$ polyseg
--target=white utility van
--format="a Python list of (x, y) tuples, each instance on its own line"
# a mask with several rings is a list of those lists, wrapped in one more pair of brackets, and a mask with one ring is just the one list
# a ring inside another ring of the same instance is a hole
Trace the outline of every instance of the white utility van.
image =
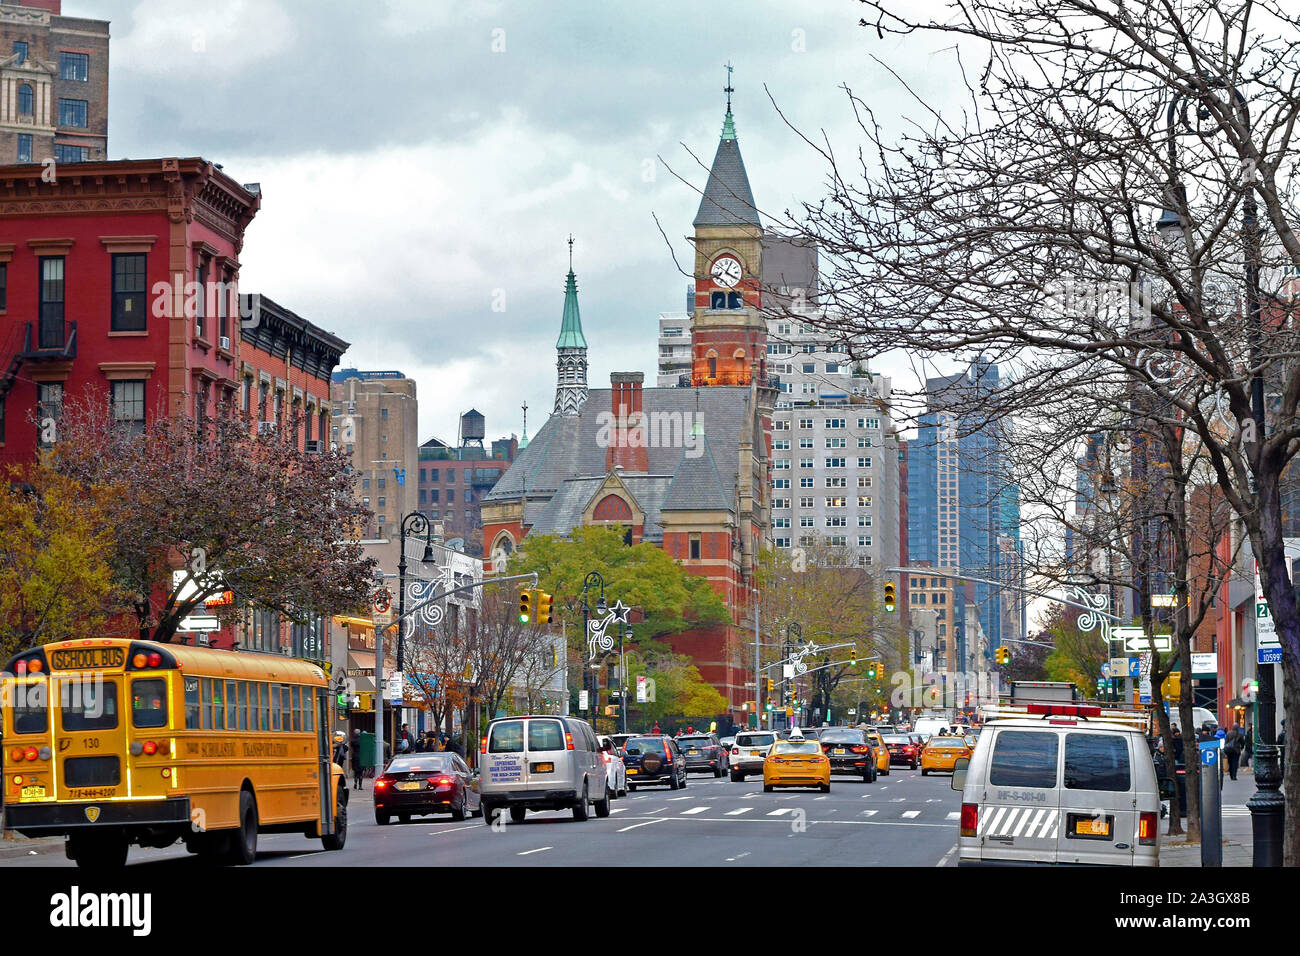
[(1028, 864), (1158, 866), (1160, 800), (1153, 761), (1144, 735), (1137, 728), (1101, 719), (1101, 707), (1075, 704), (1030, 704), (1028, 716), (990, 721), (984, 725), (980, 740), (967, 766), (959, 759), (951, 787), (962, 792), (958, 865), (1024, 865)]

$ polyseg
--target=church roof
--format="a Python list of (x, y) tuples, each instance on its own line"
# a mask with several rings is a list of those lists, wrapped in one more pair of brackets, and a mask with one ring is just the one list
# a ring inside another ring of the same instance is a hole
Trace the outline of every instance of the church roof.
[[(707, 510), (734, 508), (740, 442), (749, 425), (750, 389), (736, 385), (705, 388), (644, 388), (643, 409), (651, 423), (674, 422), (677, 440), (668, 440), (670, 430), (663, 427), (647, 448), (648, 471), (642, 474), (623, 472), (619, 475), (646, 515), (645, 538), (651, 540), (660, 535), (659, 515), (674, 485), (673, 508)], [(483, 501), (517, 500), (526, 486), (531, 509), (540, 508), (532, 528), (535, 533), (565, 533), (579, 523), (580, 516), (606, 474), (606, 450), (599, 439), (602, 428), (607, 428), (611, 399), (610, 389), (595, 389), (578, 415), (551, 415), (527, 448), (522, 450)], [(708, 440), (703, 455), (686, 459), (682, 438), (689, 438), (697, 410)], [(533, 501), (534, 495), (552, 497), (545, 505)]]
[(693, 454), (685, 450), (679, 462), (661, 510), (731, 510), (735, 507), (723, 488), (720, 475), (707, 437), (702, 434), (696, 437), (702, 446), (702, 454)]
[(572, 348), (587, 348), (587, 343), (582, 331), (577, 296), (576, 280), (574, 272), (571, 268), (567, 276), (565, 288), (565, 297), (562, 320), (562, 327), (556, 345), (557, 349)]
[(732, 114), (728, 111), (721, 136), (697, 214), (693, 226), (716, 226), (749, 225), (761, 227), (761, 223), (755, 204), (736, 136)]

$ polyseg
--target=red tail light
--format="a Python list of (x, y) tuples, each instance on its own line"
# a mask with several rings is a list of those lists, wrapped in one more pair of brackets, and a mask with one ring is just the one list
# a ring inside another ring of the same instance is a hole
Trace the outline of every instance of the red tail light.
[(734, 746), (731, 750), (731, 756), (740, 756), (740, 751), (739, 747)]
[(38, 759), (39, 752), (36, 747), (27, 747), (24, 753), (24, 756), (27, 761), (34, 761)]
[(481, 738), (480, 751), (481, 754), (487, 754), (487, 737), (485, 736)]
[(867, 745), (855, 745), (850, 748), (851, 752), (857, 754), (865, 754), (870, 752), (870, 747)]
[(977, 835), (978, 821), (978, 805), (973, 803), (963, 803), (960, 812), (960, 835), (964, 837), (973, 837)]
[(145, 741), (143, 744), (143, 753), (146, 755), (154, 755), (157, 751), (157, 744), (153, 741)]
[(671, 748), (666, 741), (664, 745), (665, 751), (665, 762), (668, 764), (672, 764), (673, 760), (671, 750)]
[(390, 783), (390, 781), (386, 779), (378, 779), (375, 784), (375, 789), (380, 790), (387, 789)]
[(915, 752), (915, 747), (910, 745), (903, 747), (904, 753), (911, 753)]
[(13, 747), (9, 753), (10, 759), (15, 762), (22, 761), (24, 758), (24, 750), (20, 747)]
[(1155, 845), (1157, 841), (1157, 814), (1153, 812), (1143, 812), (1139, 814), (1138, 841), (1140, 845)]
[(156, 652), (149, 654), (147, 660), (148, 666), (152, 668), (160, 667), (162, 662), (162, 658), (160, 654)]
[(570, 733), (565, 733), (566, 745), (566, 750), (574, 750), (575, 748), (573, 741), (572, 734)]
[(452, 785), (454, 781), (448, 777), (429, 777), (427, 782), (431, 787), (447, 786)]

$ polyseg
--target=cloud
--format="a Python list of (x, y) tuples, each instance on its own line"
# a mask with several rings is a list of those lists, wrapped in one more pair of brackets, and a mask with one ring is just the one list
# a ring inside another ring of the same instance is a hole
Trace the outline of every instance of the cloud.
[(199, 0), (144, 0), (133, 7), (129, 31), (113, 38), (109, 57), (114, 68), (143, 76), (155, 77), (184, 71), (190, 78), (206, 84), (228, 85), (248, 69), (260, 64), (284, 64), (292, 62), (297, 33), (294, 20), (275, 0), (233, 0), (217, 5)]

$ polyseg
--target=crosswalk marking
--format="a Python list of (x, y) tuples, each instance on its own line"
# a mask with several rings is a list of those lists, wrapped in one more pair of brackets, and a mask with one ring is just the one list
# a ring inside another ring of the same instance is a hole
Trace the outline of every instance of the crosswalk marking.
[(736, 810), (727, 811), (725, 815), (730, 816), (736, 816), (744, 814), (753, 810), (752, 806), (737, 808)]
[(696, 806), (682, 811), (682, 815), (693, 815), (705, 812), (712, 808), (707, 805), (705, 806)]
[(914, 818), (920, 815), (920, 810), (910, 810), (908, 811), (904, 811), (901, 816), (904, 818)]
[(954, 811), (946, 814), (946, 820), (953, 821), (960, 819), (960, 812)]
[(879, 811), (872, 809), (862, 811), (863, 815), (868, 817), (876, 815)]
[(768, 812), (767, 816), (778, 816), (793, 812), (793, 808), (783, 807)]

